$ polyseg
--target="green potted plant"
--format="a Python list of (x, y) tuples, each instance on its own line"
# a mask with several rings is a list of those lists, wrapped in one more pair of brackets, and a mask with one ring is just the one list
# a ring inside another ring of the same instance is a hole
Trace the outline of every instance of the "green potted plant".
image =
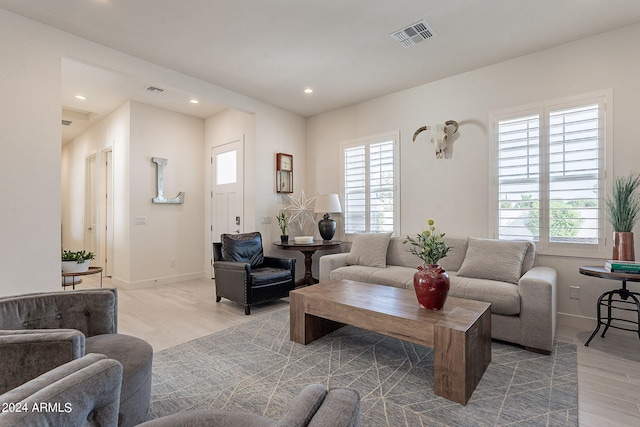
[(415, 292), (419, 303), (423, 308), (431, 310), (442, 310), (446, 301), (450, 285), (450, 281), (447, 272), (438, 265), (438, 261), (446, 256), (451, 247), (446, 244), (443, 239), (446, 234), (437, 232), (434, 219), (430, 218), (427, 221), (427, 229), (413, 237), (408, 235), (403, 243), (410, 243), (412, 246), (409, 251), (420, 258), (424, 263), (424, 265), (419, 265), (413, 279)]
[(636, 173), (632, 173), (626, 176), (615, 177), (614, 180), (611, 193), (606, 202), (609, 218), (614, 230), (612, 259), (618, 260), (635, 261), (633, 230), (640, 211), (640, 199), (638, 195), (638, 189), (640, 186), (640, 175)]
[(284, 211), (280, 211), (276, 218), (278, 220), (278, 224), (281, 231), (281, 242), (284, 243), (288, 243), (288, 237), (290, 237), (286, 234), (286, 230), (288, 225), (288, 219), (285, 212)]
[(88, 271), (90, 262), (91, 260), (95, 259), (95, 255), (91, 252), (86, 252), (85, 250), (77, 251), (73, 251), (63, 250), (62, 255), (62, 272), (67, 273), (74, 273), (79, 272)]

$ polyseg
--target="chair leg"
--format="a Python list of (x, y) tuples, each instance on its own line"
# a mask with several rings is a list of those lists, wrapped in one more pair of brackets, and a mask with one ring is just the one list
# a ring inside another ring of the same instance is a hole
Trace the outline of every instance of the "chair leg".
[(250, 307), (251, 306), (247, 305), (245, 307), (245, 315), (250, 315)]
[(220, 302), (222, 297), (217, 295), (216, 296), (216, 302)]

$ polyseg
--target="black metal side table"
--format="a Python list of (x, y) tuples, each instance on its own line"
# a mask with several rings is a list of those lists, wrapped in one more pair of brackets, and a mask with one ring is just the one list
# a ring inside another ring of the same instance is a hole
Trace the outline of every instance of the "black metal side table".
[[(579, 267), (579, 272), (584, 275), (606, 279), (622, 281), (622, 288), (613, 290), (603, 293), (599, 298), (597, 304), (597, 327), (584, 345), (588, 346), (590, 342), (598, 332), (601, 326), (605, 325), (605, 329), (600, 336), (604, 338), (607, 331), (610, 327), (622, 330), (637, 332), (640, 339), (640, 302), (638, 298), (640, 293), (634, 292), (627, 289), (627, 282), (640, 282), (640, 274), (634, 273), (611, 272), (602, 267), (595, 266)], [(618, 310), (634, 312), (637, 314), (637, 320), (632, 320), (613, 317), (613, 309)], [(621, 322), (625, 325), (636, 325), (633, 328), (612, 324), (612, 321)], [(606, 308), (606, 315), (603, 319), (602, 312), (603, 308)]]

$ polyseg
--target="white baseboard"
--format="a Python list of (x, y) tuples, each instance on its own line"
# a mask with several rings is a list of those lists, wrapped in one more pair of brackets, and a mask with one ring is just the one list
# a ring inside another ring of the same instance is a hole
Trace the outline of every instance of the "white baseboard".
[(202, 272), (191, 273), (180, 275), (163, 277), (133, 282), (127, 282), (116, 278), (112, 278), (112, 283), (117, 287), (129, 290), (142, 289), (157, 286), (181, 282), (191, 280), (200, 280), (211, 274)]
[(557, 322), (558, 326), (569, 327), (569, 328), (578, 329), (592, 330), (596, 325), (597, 319), (591, 317), (581, 316), (567, 313), (563, 313), (557, 312)]

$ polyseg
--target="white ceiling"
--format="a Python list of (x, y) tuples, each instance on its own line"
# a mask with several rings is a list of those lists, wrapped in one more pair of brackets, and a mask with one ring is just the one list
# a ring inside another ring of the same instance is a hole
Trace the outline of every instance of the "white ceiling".
[[(0, 7), (112, 48), (305, 116), (309, 116), (416, 86), (596, 34), (640, 22), (640, 0), (275, 0), (58, 0), (54, 3), (37, 0), (0, 0)], [(104, 109), (140, 96), (139, 90), (151, 82), (131, 81), (106, 70), (96, 70), (86, 65), (64, 61), (63, 106), (104, 115)], [(402, 47), (389, 34), (423, 19), (431, 26), (437, 36), (409, 48)], [(178, 107), (180, 102), (176, 97), (163, 106), (198, 116), (221, 110), (222, 106), (200, 104), (201, 110)], [(91, 103), (78, 105), (73, 98), (82, 80), (91, 91)], [(157, 105), (153, 97), (143, 93), (141, 101)], [(301, 91), (311, 86), (316, 93), (307, 96)], [(176, 94), (177, 98), (198, 94)]]

